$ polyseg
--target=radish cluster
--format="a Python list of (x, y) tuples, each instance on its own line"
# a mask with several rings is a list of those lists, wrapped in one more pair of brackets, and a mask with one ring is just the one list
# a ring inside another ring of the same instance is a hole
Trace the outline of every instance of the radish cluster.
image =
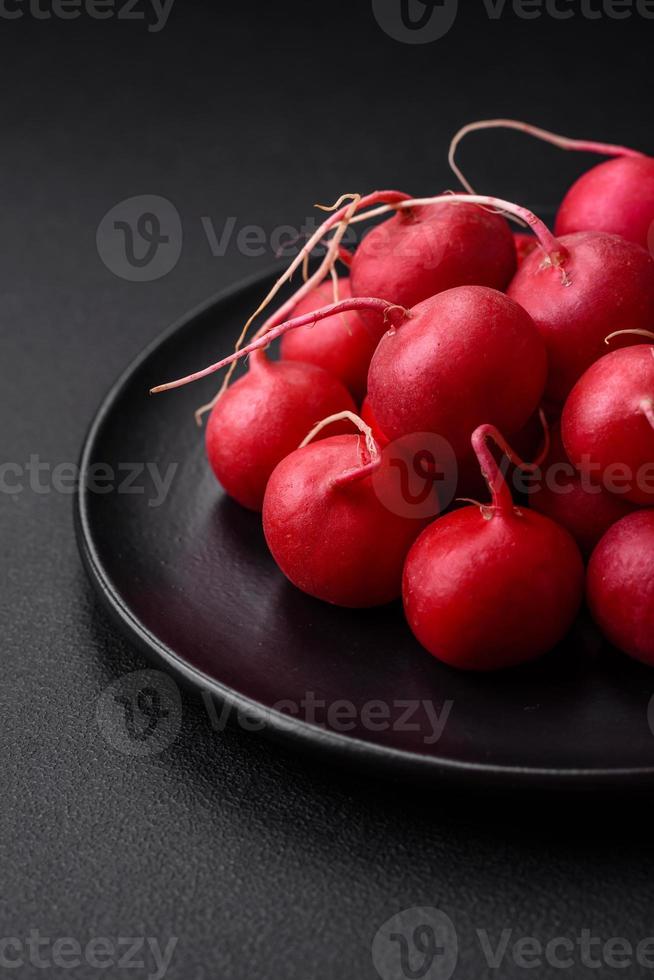
[[(627, 148), (571, 140), (510, 120), (492, 120), (467, 126), (454, 139), (449, 158), (467, 191), (419, 198), (394, 190), (342, 196), (247, 322), (232, 354), (193, 374), (152, 390), (161, 392), (230, 368), (212, 403), (205, 436), (208, 461), (226, 493), (261, 515), (264, 536), (278, 568), (293, 585), (315, 599), (349, 608), (373, 607), (401, 599), (408, 626), (426, 651), (452, 668), (491, 671), (531, 661), (557, 646), (571, 628), (585, 595), (592, 615), (608, 640), (635, 659), (654, 665), (654, 268), (654, 160)], [(566, 149), (589, 149), (615, 157), (583, 175), (565, 197), (552, 233), (540, 219), (519, 204), (474, 192), (453, 160), (456, 147), (465, 133), (499, 126), (522, 130)], [(247, 337), (252, 324), (302, 265), (305, 281)], [(382, 217), (351, 254), (341, 243), (348, 226)], [(314, 272), (307, 263), (319, 243), (327, 248)], [(230, 386), (231, 372), (247, 356), (246, 372)], [(270, 359), (265, 349), (278, 340), (280, 359)], [(511, 230), (509, 220), (521, 222), (530, 232)]]

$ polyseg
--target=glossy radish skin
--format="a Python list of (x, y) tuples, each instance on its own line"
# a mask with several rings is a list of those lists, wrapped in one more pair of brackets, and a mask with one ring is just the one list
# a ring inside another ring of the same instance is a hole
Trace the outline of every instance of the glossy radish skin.
[(558, 425), (551, 433), (551, 450), (542, 468), (542, 480), (529, 495), (529, 504), (531, 508), (555, 521), (570, 532), (576, 541), (583, 556), (587, 559), (598, 542), (610, 527), (633, 510), (634, 505), (604, 489), (597, 475), (588, 474), (584, 480), (571, 464), (563, 447)]
[(654, 504), (654, 347), (648, 343), (611, 352), (592, 365), (579, 381), (568, 398), (562, 416), (562, 438), (568, 456), (577, 467), (592, 466), (613, 493), (625, 486), (624, 498), (640, 505)]
[[(360, 314), (355, 311), (349, 311), (321, 321), (312, 326), (301, 327), (285, 334), (281, 342), (281, 357), (286, 360), (299, 361), (316, 365), (323, 368), (343, 382), (357, 400), (365, 394), (368, 368), (378, 340), (364, 323)], [(298, 304), (293, 311), (293, 316), (298, 316), (315, 310), (331, 302), (333, 298), (333, 285), (331, 280), (323, 283)], [(343, 277), (338, 280), (339, 298), (345, 299), (351, 296), (349, 279)]]
[[(295, 586), (318, 599), (344, 607), (363, 608), (388, 603), (400, 596), (403, 564), (410, 546), (428, 521), (390, 511), (381, 500), (387, 498), (376, 480), (392, 481), (387, 493), (395, 494), (395, 477), (391, 469), (381, 467), (373, 474), (364, 470), (368, 463), (358, 434), (326, 438), (298, 449), (279, 464), (270, 478), (264, 499), (263, 524), (266, 541), (279, 568)], [(337, 483), (349, 474), (348, 483)]]
[(558, 212), (555, 229), (556, 235), (565, 235), (581, 231), (600, 231), (615, 234), (651, 250), (654, 242), (654, 158), (642, 155), (619, 157), (599, 164), (580, 177), (567, 193)]
[[(248, 372), (227, 390), (213, 408), (206, 429), (206, 451), (209, 462), (218, 480), (228, 494), (244, 506), (253, 510), (261, 510), (267, 482), (273, 470), (282, 459), (297, 448), (307, 434), (320, 419), (338, 412), (355, 408), (352, 398), (340, 381), (319, 367), (292, 362), (271, 362), (258, 350), (252, 355)], [(330, 433), (351, 430), (347, 423), (339, 423)]]
[(531, 315), (547, 347), (549, 368), (546, 396), (553, 401), (562, 403), (582, 373), (606, 351), (604, 340), (613, 330), (650, 329), (654, 321), (654, 259), (640, 246), (615, 236), (599, 232), (584, 232), (560, 238), (560, 243), (568, 253), (561, 269), (544, 263), (541, 249), (534, 252), (523, 261), (508, 289), (508, 294)]
[[(355, 252), (350, 272), (352, 291), (354, 296), (378, 296), (405, 307), (412, 307), (431, 296), (457, 286), (481, 285), (503, 290), (508, 284), (516, 268), (516, 249), (512, 233), (504, 217), (476, 205), (439, 203), (401, 211), (371, 230), (365, 237)], [(365, 314), (366, 322), (374, 324), (381, 334), (385, 328), (377, 315)]]
[[(552, 649), (567, 633), (579, 608), (583, 592), (584, 566), (577, 547), (569, 533), (547, 518), (526, 509), (515, 507), (503, 480), (500, 487), (495, 482), (494, 503), (486, 507), (468, 506), (437, 519), (420, 535), (408, 555), (403, 576), (403, 598), (407, 618), (414, 635), (431, 654), (451, 666), (477, 671), (496, 670), (532, 660)], [(483, 460), (486, 476), (497, 471), (491, 453)], [(474, 438), (480, 443), (479, 429)]]
[(609, 641), (628, 655), (646, 664), (654, 666), (654, 511), (642, 510), (626, 516), (609, 530), (595, 549), (589, 563), (587, 581), (587, 599), (593, 617)]
[(402, 322), (383, 337), (372, 359), (368, 381), (368, 399), (378, 424), (390, 440), (411, 433), (434, 433), (447, 440), (460, 461), (470, 454), (470, 438), (475, 428), (488, 421), (510, 436), (523, 427), (539, 405), (546, 379), (547, 361), (543, 343), (531, 319), (520, 306), (499, 291), (479, 286), (464, 286), (441, 293), (417, 305)]

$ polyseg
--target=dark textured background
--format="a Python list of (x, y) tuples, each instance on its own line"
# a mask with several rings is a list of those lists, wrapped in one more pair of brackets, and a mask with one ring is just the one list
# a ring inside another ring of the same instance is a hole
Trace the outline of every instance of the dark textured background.
[[(50, 464), (76, 460), (89, 419), (112, 380), (146, 342), (203, 297), (269, 264), (272, 256), (246, 257), (232, 244), (223, 258), (212, 257), (199, 218), (273, 226), (302, 220), (315, 200), (330, 200), (343, 191), (395, 185), (422, 193), (452, 185), (444, 157), (448, 135), (469, 118), (513, 114), (567, 132), (654, 148), (651, 135), (651, 52), (654, 22), (602, 19), (488, 21), (481, 3), (467, 3), (448, 37), (424, 47), (399, 44), (380, 31), (366, 0), (229, 5), (178, 0), (165, 30), (154, 35), (140, 22), (0, 20), (2, 255), (0, 285), (1, 459), (25, 464), (33, 453)], [(391, 914), (413, 905), (436, 905), (450, 912), (463, 950), (455, 978), (520, 977), (525, 971), (509, 963), (493, 973), (485, 966), (473, 931), (575, 937), (582, 928), (638, 941), (654, 931), (650, 807), (647, 801), (467, 797), (448, 787), (410, 791), (338, 772), (240, 731), (213, 732), (201, 705), (185, 694), (182, 732), (163, 753), (140, 760), (122, 755), (105, 742), (95, 722), (96, 699), (111, 681), (145, 664), (104, 619), (81, 570), (72, 530), (70, 495), (25, 491), (15, 497), (0, 493), (2, 660), (0, 691), (0, 937), (26, 938), (33, 928), (46, 937), (136, 936), (179, 937), (168, 978), (365, 978), (375, 976), (369, 949), (376, 930)], [(176, 204), (185, 227), (183, 255), (174, 271), (155, 283), (134, 284), (116, 277), (99, 261), (95, 231), (102, 214), (123, 198), (144, 193), (162, 194)], [(585, 161), (512, 135), (477, 136), (463, 154), (472, 181), (534, 206), (552, 205)], [(48, 977), (145, 976), (147, 971), (85, 968), (47, 971)], [(580, 967), (568, 975), (641, 975)], [(27, 965), (6, 975), (43, 977), (44, 970)], [(560, 976), (562, 971), (543, 967), (531, 976)]]

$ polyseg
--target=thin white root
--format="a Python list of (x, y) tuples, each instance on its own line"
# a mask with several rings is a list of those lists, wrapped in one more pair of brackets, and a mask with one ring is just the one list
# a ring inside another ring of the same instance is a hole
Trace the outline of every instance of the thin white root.
[(613, 338), (624, 335), (637, 335), (642, 336), (654, 341), (654, 332), (639, 328), (632, 328), (613, 332), (606, 337), (604, 342), (608, 345)]
[(342, 412), (332, 415), (324, 419), (316, 425), (301, 443), (299, 448), (303, 448), (311, 442), (319, 432), (329, 425), (337, 421), (348, 420), (352, 422), (365, 438), (366, 448), (372, 459), (379, 457), (379, 448), (374, 438), (371, 428), (357, 415), (353, 412), (347, 410)]

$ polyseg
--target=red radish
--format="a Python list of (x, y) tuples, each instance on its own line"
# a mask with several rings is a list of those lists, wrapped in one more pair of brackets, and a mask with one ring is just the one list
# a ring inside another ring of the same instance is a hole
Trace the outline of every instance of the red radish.
[(563, 402), (585, 369), (604, 353), (604, 337), (617, 329), (646, 329), (654, 324), (654, 259), (640, 246), (618, 237), (600, 232), (584, 232), (559, 239), (560, 250), (565, 256), (557, 269), (545, 262), (540, 251), (534, 252), (523, 261), (508, 289), (508, 294), (531, 315), (546, 344), (549, 362), (549, 372), (546, 394), (552, 401)]
[(609, 641), (628, 655), (648, 665), (654, 665), (654, 511), (640, 510), (625, 517), (607, 531), (593, 553), (588, 567), (587, 586), (587, 599), (593, 617)]
[(421, 534), (408, 554), (403, 577), (403, 598), (407, 618), (414, 635), (430, 653), (447, 664), (468, 670), (495, 670), (533, 660), (554, 647), (563, 638), (571, 626), (582, 599), (584, 570), (579, 550), (569, 533), (552, 521), (532, 511), (517, 508), (487, 444), (488, 438), (505, 445), (491, 425), (476, 428), (471, 441), (492, 493), (492, 505), (469, 506), (438, 519)]
[[(585, 369), (603, 353), (603, 339), (614, 329), (647, 329), (654, 321), (654, 260), (642, 247), (618, 237), (599, 232), (586, 232), (557, 239), (534, 214), (514, 203), (483, 195), (451, 195), (434, 199), (411, 199), (379, 207), (367, 215), (386, 213), (392, 209), (401, 211), (447, 200), (452, 208), (466, 202), (500, 210), (526, 223), (536, 235), (540, 248), (524, 259), (507, 291), (532, 317), (545, 342), (549, 357), (549, 370), (546, 394), (549, 401), (561, 403)], [(373, 407), (383, 428), (386, 423), (373, 400)]]
[(600, 164), (583, 175), (570, 189), (565, 196), (557, 215), (555, 228), (557, 234), (562, 235), (583, 230), (595, 230), (617, 234), (652, 251), (654, 250), (654, 158), (643, 156), (623, 156)]
[(265, 346), (288, 331), (348, 310), (370, 310), (386, 319), (391, 326), (376, 351), (370, 367), (368, 396), (372, 411), (388, 440), (425, 433), (442, 438), (458, 459), (469, 455), (469, 439), (480, 418), (489, 418), (512, 434), (522, 429), (539, 404), (547, 370), (545, 348), (528, 314), (504, 294), (485, 287), (467, 286), (440, 293), (410, 311), (376, 298), (351, 298), (282, 323), (233, 354), (193, 374), (152, 389), (154, 393), (178, 387), (208, 375)]
[(438, 294), (418, 304), (401, 323), (382, 338), (371, 363), (368, 382), (368, 400), (378, 424), (389, 439), (420, 432), (437, 434), (449, 442), (459, 461), (469, 455), (471, 434), (486, 418), (512, 436), (523, 427), (539, 404), (545, 383), (547, 366), (544, 345), (530, 317), (521, 307), (499, 291), (480, 286), (462, 286)]
[(529, 504), (533, 509), (555, 521), (569, 531), (575, 539), (583, 556), (587, 559), (600, 539), (609, 528), (633, 509), (631, 504), (603, 488), (597, 474), (579, 473), (569, 461), (563, 446), (558, 425), (551, 435), (551, 448), (542, 468), (542, 479), (529, 493)]
[[(324, 422), (309, 434), (303, 445), (279, 464), (268, 481), (263, 508), (263, 524), (266, 541), (279, 568), (295, 586), (314, 597), (341, 606), (356, 608), (371, 607), (392, 601), (400, 596), (403, 564), (411, 544), (428, 522), (428, 518), (415, 518), (388, 508), (383, 501), (396, 493), (394, 476), (390, 468), (382, 466), (382, 453), (366, 424), (351, 413), (342, 413)], [(324, 425), (348, 417), (366, 437), (355, 435), (335, 436), (316, 443), (310, 442)], [(436, 501), (433, 514), (439, 509)]]
[(609, 144), (570, 139), (516, 120), (498, 119), (472, 123), (460, 130), (453, 140), (450, 149), (450, 164), (466, 189), (475, 193), (455, 162), (456, 149), (465, 135), (478, 130), (496, 128), (508, 128), (527, 133), (563, 149), (598, 153), (616, 158), (595, 166), (580, 177), (567, 193), (558, 212), (555, 229), (557, 236), (583, 231), (600, 231), (621, 236), (652, 251), (654, 243), (654, 159), (630, 148)]
[[(515, 243), (506, 223), (496, 212), (503, 211), (516, 217), (532, 229), (545, 253), (545, 261), (558, 268), (565, 253), (545, 226), (535, 215), (518, 205), (485, 195), (446, 194), (424, 199), (411, 199), (401, 191), (376, 192), (361, 199), (358, 195), (346, 195), (336, 203), (334, 212), (312, 236), (246, 323), (236, 344), (235, 353), (239, 352), (248, 330), (255, 318), (272, 300), (283, 284), (301, 264), (305, 264), (313, 248), (331, 231), (335, 233), (328, 243), (327, 254), (316, 273), (258, 329), (253, 340), (280, 335), (274, 332), (284, 323), (284, 317), (333, 270), (342, 248), (340, 243), (348, 224), (396, 211), (397, 223), (385, 222), (383, 226), (392, 225), (391, 237), (393, 247), (398, 252), (390, 263), (386, 244), (388, 273), (382, 284), (386, 291), (397, 271), (397, 259), (408, 251), (415, 253), (414, 238), (422, 249), (419, 259), (424, 296), (429, 296), (436, 288), (445, 289), (448, 284), (442, 276), (437, 284), (434, 277), (438, 268), (445, 270), (453, 268), (450, 261), (470, 234), (469, 222), (477, 228), (500, 221), (508, 239), (511, 256), (510, 267), (502, 279), (503, 285), (515, 267)], [(369, 306), (359, 305), (358, 311), (370, 328), (380, 336), (387, 327), (386, 318), (381, 318)], [(497, 267), (497, 246), (488, 242), (484, 252), (486, 269)], [(450, 234), (458, 226), (469, 228), (458, 243), (450, 241)], [(358, 292), (353, 279), (358, 249), (352, 261), (351, 286), (354, 295)], [(225, 391), (233, 370), (232, 362), (218, 397)], [(467, 258), (458, 260), (459, 272), (472, 255), (466, 247)], [(407, 270), (406, 282), (416, 282), (415, 273)], [(438, 208), (438, 218), (429, 218), (433, 208)], [(470, 281), (470, 268), (466, 267), (465, 281)], [(404, 291), (406, 283), (400, 280), (400, 291)], [(351, 199), (349, 204), (341, 206), (345, 198)], [(208, 406), (203, 406), (196, 415), (201, 414)], [(204, 373), (218, 369), (215, 365)], [(408, 220), (402, 217), (406, 213), (410, 215)], [(363, 212), (365, 206), (373, 209)], [(414, 253), (411, 261), (416, 265)]]
[[(296, 449), (307, 432), (319, 419), (335, 413), (355, 408), (352, 398), (340, 381), (319, 367), (292, 362), (270, 362), (260, 350), (251, 358), (249, 371), (224, 393), (211, 412), (206, 431), (206, 452), (213, 471), (227, 493), (244, 506), (253, 510), (261, 510), (266, 485), (273, 470), (282, 459)], [(349, 427), (341, 424), (340, 431), (349, 431)], [(339, 432), (338, 427), (329, 434)]]
[(572, 462), (580, 468), (593, 468), (601, 478), (605, 487), (613, 492), (623, 491), (624, 498), (640, 505), (654, 504), (654, 347), (645, 343), (608, 353), (588, 369), (575, 386), (565, 405), (562, 418), (562, 438), (567, 453)]
[[(353, 311), (326, 319), (315, 325), (308, 325), (285, 334), (281, 342), (281, 355), (282, 359), (314, 364), (323, 368), (342, 381), (356, 399), (360, 399), (365, 394), (369, 364), (378, 340), (370, 331), (358, 313)], [(333, 297), (333, 284), (326, 280), (297, 305), (293, 311), (293, 316), (298, 316), (315, 310), (331, 302)], [(341, 299), (349, 298), (351, 294), (349, 278), (339, 278), (338, 283), (338, 294)]]
[[(524, 258), (507, 292), (530, 313), (543, 337), (548, 350), (549, 372), (546, 396), (552, 401), (562, 403), (576, 382), (589, 365), (602, 356), (604, 337), (617, 329), (648, 329), (654, 322), (654, 259), (641, 245), (602, 231), (584, 231), (545, 243), (546, 258), (538, 251)], [(473, 190), (453, 160), (456, 148), (464, 134), (478, 129), (507, 126), (540, 136), (567, 148), (588, 149), (642, 158), (626, 148), (568, 140), (512, 120), (491, 120), (471, 124), (457, 134), (450, 149), (450, 162), (466, 188)], [(534, 228), (542, 243), (542, 229)], [(401, 206), (411, 206), (411, 201), (401, 202)], [(516, 217), (525, 217), (514, 210)]]
[[(365, 237), (355, 252), (351, 267), (352, 294), (356, 296), (379, 296), (406, 307), (412, 307), (435, 294), (461, 285), (481, 285), (502, 289), (507, 286), (516, 268), (516, 251), (512, 234), (504, 217), (474, 204), (460, 203), (466, 196), (458, 195), (459, 202), (455, 207), (447, 199), (427, 205), (401, 209), (391, 218), (371, 230)], [(384, 326), (369, 313), (365, 318), (369, 325)]]

